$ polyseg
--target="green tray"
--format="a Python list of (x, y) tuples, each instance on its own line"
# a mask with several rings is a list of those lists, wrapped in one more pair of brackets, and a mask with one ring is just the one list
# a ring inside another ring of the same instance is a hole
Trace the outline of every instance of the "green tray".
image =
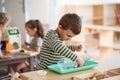
[(81, 67), (72, 68), (74, 67), (72, 66), (76, 63), (71, 61), (70, 62), (62, 63), (62, 67), (63, 66), (65, 67), (61, 69), (61, 67), (57, 64), (55, 64), (48, 66), (48, 70), (49, 69), (56, 72), (60, 74), (64, 74), (78, 71), (85, 70), (90, 68), (94, 68), (94, 67), (98, 66), (98, 62), (91, 61), (89, 60), (85, 60), (85, 65)]

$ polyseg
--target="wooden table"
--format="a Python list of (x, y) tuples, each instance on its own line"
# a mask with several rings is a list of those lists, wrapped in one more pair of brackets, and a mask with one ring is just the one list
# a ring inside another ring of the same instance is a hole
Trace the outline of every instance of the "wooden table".
[[(82, 76), (86, 74), (93, 73), (99, 71), (105, 71), (110, 69), (119, 68), (120, 68), (120, 54), (118, 54), (114, 56), (114, 54), (112, 57), (105, 59), (99, 61), (99, 66), (93, 69), (90, 69), (82, 71), (72, 73), (66, 74), (59, 74), (54, 72), (47, 69), (46, 71), (48, 72), (47, 75), (43, 76), (39, 75), (37, 72), (37, 71), (28, 72), (26, 73), (22, 73), (23, 76), (27, 76), (28, 77), (32, 80), (63, 80), (67, 78), (70, 78), (76, 76)], [(117, 80), (119, 79), (115, 79), (113, 80)]]
[[(29, 69), (31, 71), (35, 70), (34, 69), (33, 66), (33, 62), (34, 56), (37, 56), (37, 53), (36, 55), (32, 55), (32, 56), (28, 54), (23, 55), (25, 54), (20, 54), (20, 52), (15, 52), (11, 53), (4, 54), (6, 55), (11, 55), (13, 57), (10, 59), (0, 59), (0, 66), (4, 66), (4, 65), (9, 67), (7, 68), (11, 68), (11, 65), (14, 64), (26, 61), (26, 60), (29, 61), (30, 64)], [(9, 70), (9, 72), (10, 72), (10, 71)]]

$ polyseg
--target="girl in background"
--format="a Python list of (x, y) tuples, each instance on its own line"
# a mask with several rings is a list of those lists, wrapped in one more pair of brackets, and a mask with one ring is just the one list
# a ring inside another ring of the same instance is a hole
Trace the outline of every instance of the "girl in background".
[[(8, 26), (10, 22), (10, 18), (6, 13), (0, 12), (0, 59), (9, 59), (13, 57), (9, 55), (4, 55), (4, 54), (1, 50), (2, 45), (1, 42), (2, 32), (4, 32)], [(0, 66), (0, 77), (6, 75), (6, 73), (7, 73), (5, 69), (6, 69), (6, 66)]]
[(1, 42), (2, 32), (5, 31), (8, 26), (10, 22), (10, 18), (6, 13), (0, 12), (0, 58), (3, 58), (8, 59), (12, 57), (8, 55), (3, 55), (2, 51), (1, 50), (1, 45), (2, 47)]
[[(37, 52), (39, 55), (40, 51), (40, 47), (41, 48), (44, 36), (44, 32), (43, 27), (40, 21), (38, 20), (30, 20), (25, 24), (25, 28), (29, 36), (33, 38), (32, 39), (30, 43), (25, 42), (23, 46), (22, 46), (25, 50)], [(26, 60), (25, 62), (21, 63), (18, 65), (17, 66), (16, 71), (19, 72), (20, 72), (20, 70), (30, 65), (29, 64)], [(37, 57), (35, 57), (34, 62), (34, 66), (35, 68), (38, 63), (38, 61)]]

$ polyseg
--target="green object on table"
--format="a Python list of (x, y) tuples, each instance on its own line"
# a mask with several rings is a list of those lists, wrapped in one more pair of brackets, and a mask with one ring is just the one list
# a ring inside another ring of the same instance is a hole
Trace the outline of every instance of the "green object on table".
[(61, 70), (61, 66), (60, 68), (59, 64), (55, 64), (48, 66), (48, 70), (49, 69), (56, 72), (60, 74), (64, 74), (68, 73), (75, 72), (88, 69), (90, 68), (94, 68), (94, 67), (98, 66), (98, 62), (91, 61), (89, 60), (85, 60), (85, 65), (81, 67), (76, 67), (75, 69), (74, 64), (76, 63), (71, 61), (64, 63), (60, 64), (63, 66)]

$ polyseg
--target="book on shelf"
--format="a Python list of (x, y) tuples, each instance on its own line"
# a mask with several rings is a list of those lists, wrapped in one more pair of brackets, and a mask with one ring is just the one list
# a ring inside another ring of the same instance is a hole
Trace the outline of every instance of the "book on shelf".
[(116, 9), (115, 7), (114, 12), (115, 12), (116, 20), (119, 26), (120, 26), (120, 17), (118, 11), (117, 7)]

